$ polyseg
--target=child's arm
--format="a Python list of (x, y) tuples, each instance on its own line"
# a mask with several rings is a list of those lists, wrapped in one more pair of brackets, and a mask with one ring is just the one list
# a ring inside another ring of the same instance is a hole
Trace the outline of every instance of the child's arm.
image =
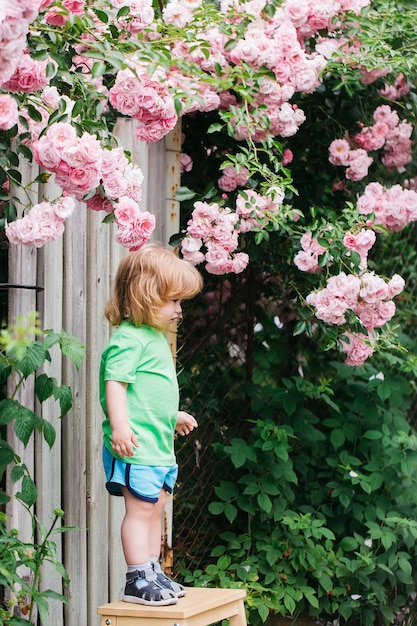
[(190, 433), (194, 428), (198, 427), (198, 424), (194, 417), (184, 411), (178, 411), (177, 423), (175, 429), (178, 433), (182, 435), (186, 435)]
[(119, 456), (126, 457), (134, 456), (133, 446), (139, 447), (139, 443), (128, 422), (126, 389), (128, 384), (112, 380), (107, 380), (105, 384), (106, 403), (112, 432), (112, 448)]

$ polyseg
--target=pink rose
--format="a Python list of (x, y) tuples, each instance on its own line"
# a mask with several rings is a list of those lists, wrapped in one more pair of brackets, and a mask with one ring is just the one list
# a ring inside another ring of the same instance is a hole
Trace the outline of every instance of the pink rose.
[(312, 252), (303, 250), (298, 252), (294, 258), (294, 263), (299, 270), (305, 272), (316, 273), (321, 270), (320, 266), (318, 262), (318, 255)]
[(46, 136), (49, 140), (56, 148), (58, 150), (62, 150), (67, 149), (72, 146), (76, 145), (78, 137), (75, 128), (71, 124), (64, 122), (59, 122), (52, 125), (47, 129)]
[(249, 262), (249, 257), (246, 253), (240, 252), (236, 254), (235, 254), (232, 260), (232, 270), (235, 274), (240, 273), (246, 268)]
[(206, 254), (206, 261), (212, 266), (216, 266), (218, 267), (226, 264), (229, 260), (229, 255), (227, 251), (220, 245), (216, 244), (211, 244)]
[(64, 12), (58, 7), (54, 7), (56, 6), (50, 8), (44, 17), (45, 22), (50, 25), (57, 26), (64, 26), (69, 18), (68, 14)]
[(67, 8), (69, 12), (75, 15), (84, 15), (85, 9), (85, 0), (63, 0), (62, 4)]
[(46, 135), (43, 135), (40, 139), (33, 142), (33, 150), (35, 159), (38, 164), (50, 171), (54, 171), (59, 165), (61, 161), (61, 153), (58, 147), (52, 143)]
[(110, 214), (113, 210), (113, 206), (111, 202), (106, 198), (102, 198), (99, 192), (97, 190), (96, 193), (90, 198), (86, 200), (86, 204), (89, 209), (96, 211), (102, 210)]
[(361, 366), (373, 353), (373, 348), (371, 344), (372, 341), (370, 337), (362, 333), (355, 333), (355, 334), (347, 332), (346, 334), (347, 341), (342, 341), (341, 343), (343, 351), (346, 352), (347, 356), (345, 363), (350, 366)]
[(18, 106), (16, 101), (13, 97), (8, 94), (0, 94), (0, 130), (6, 130), (10, 129), (18, 123)]
[(63, 196), (53, 204), (53, 209), (56, 216), (61, 219), (64, 220), (71, 216), (74, 210), (75, 206), (75, 202), (73, 198), (68, 196)]
[(399, 275), (398, 274), (394, 274), (388, 283), (388, 297), (390, 298), (394, 297), (403, 291), (404, 287), (405, 287), (405, 282), (403, 278)]
[(122, 173), (118, 169), (107, 176), (103, 177), (103, 186), (106, 194), (111, 198), (116, 199), (127, 195), (128, 184)]
[(116, 234), (116, 241), (129, 249), (137, 249), (143, 245), (147, 241), (148, 241), (155, 227), (155, 217), (151, 214), (147, 212), (140, 213), (134, 220), (133, 223), (121, 226)]
[(133, 200), (123, 195), (115, 204), (114, 215), (115, 215), (116, 223), (121, 227), (128, 227), (133, 225), (134, 221), (140, 213), (139, 205)]
[(374, 303), (388, 298), (388, 287), (384, 280), (373, 272), (366, 272), (361, 277), (361, 283), (359, 293), (361, 299), (368, 303)]

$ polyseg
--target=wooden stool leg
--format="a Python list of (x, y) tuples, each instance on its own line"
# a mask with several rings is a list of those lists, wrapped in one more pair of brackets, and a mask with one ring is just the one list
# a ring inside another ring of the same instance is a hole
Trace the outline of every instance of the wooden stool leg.
[(232, 616), (229, 618), (229, 622), (230, 626), (247, 626), (246, 616), (245, 611), (243, 599), (237, 603), (238, 605), (238, 612), (236, 615)]

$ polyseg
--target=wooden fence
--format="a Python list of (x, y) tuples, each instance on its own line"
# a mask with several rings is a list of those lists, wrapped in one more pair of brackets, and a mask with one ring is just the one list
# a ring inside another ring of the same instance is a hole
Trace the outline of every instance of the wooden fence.
[[(116, 268), (126, 250), (114, 241), (114, 226), (101, 223), (102, 215), (86, 209), (85, 205), (78, 203), (75, 212), (67, 222), (64, 237), (38, 250), (22, 246), (11, 246), (9, 253), (9, 284), (22, 286), (9, 289), (9, 323), (13, 323), (17, 316), (36, 310), (40, 311), (42, 327), (58, 331), (62, 329), (80, 339), (86, 345), (86, 357), (78, 373), (70, 363), (56, 354), (49, 371), (58, 381), (71, 386), (75, 405), (62, 421), (58, 419), (55, 403), (46, 403), (42, 409), (43, 416), (54, 424), (57, 432), (56, 442), (51, 450), (39, 436), (25, 448), (16, 440), (12, 430), (8, 432), (9, 441), (35, 478), (39, 494), (35, 512), (45, 525), (52, 521), (54, 509), (61, 508), (65, 511), (64, 524), (76, 529), (57, 536), (58, 554), (71, 578), (70, 607), (64, 607), (58, 602), (50, 602), (49, 626), (98, 626), (97, 606), (120, 597), (123, 586), (125, 566), (120, 540), (120, 525), (123, 512), (123, 499), (110, 498), (105, 489), (101, 458), (102, 439), (101, 430), (102, 413), (98, 398), (98, 372), (101, 352), (111, 330), (103, 315), (104, 305), (108, 298)], [(120, 119), (115, 132), (124, 148), (131, 152), (133, 162), (140, 166), (144, 175), (141, 208), (155, 214), (157, 223), (153, 239), (167, 245), (170, 237), (179, 229), (179, 203), (173, 198), (180, 181), (180, 126), (155, 145), (138, 142), (133, 136), (134, 120)], [(12, 500), (8, 512), (10, 525), (18, 529), (21, 537), (30, 541), (31, 534), (30, 519), (18, 502)], [(44, 198), (51, 199), (60, 194), (53, 182), (33, 189), (31, 200), (34, 204)], [(42, 587), (62, 591), (60, 578), (47, 566), (43, 572)], [(28, 407), (36, 408), (33, 385), (27, 384), (18, 399)], [(164, 523), (166, 549), (165, 558), (168, 563), (172, 557), (169, 524)], [(34, 179), (38, 173), (36, 165), (28, 165), (22, 173), (24, 183)], [(7, 489), (12, 492), (19, 490), (19, 484), (12, 486), (8, 480)], [(175, 354), (175, 334), (169, 340)], [(167, 508), (166, 519), (171, 515)]]

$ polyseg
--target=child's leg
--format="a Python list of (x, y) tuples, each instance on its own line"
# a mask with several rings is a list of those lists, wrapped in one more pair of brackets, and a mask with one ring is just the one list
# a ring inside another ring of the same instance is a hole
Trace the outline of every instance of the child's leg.
[(122, 523), (121, 532), (122, 544), (126, 562), (128, 566), (124, 596), (124, 600), (141, 604), (148, 604), (163, 605), (175, 603), (177, 599), (176, 593), (160, 584), (150, 562), (151, 550), (156, 549), (156, 537), (155, 526), (157, 526), (159, 540), (157, 549), (159, 555), (161, 540), (161, 512), (163, 508), (158, 507), (158, 503), (151, 503), (140, 499), (129, 492), (127, 488), (122, 487), (125, 503), (125, 516)]
[(125, 514), (121, 528), (121, 537), (124, 554), (127, 565), (142, 564), (149, 561), (150, 553), (150, 539), (151, 529), (154, 513), (155, 504), (142, 500), (130, 493), (126, 487), (122, 487), (125, 503)]
[(153, 569), (157, 576), (158, 582), (164, 587), (174, 592), (178, 597), (182, 597), (187, 593), (183, 586), (167, 577), (159, 565), (159, 560), (161, 545), (162, 519), (163, 510), (166, 502), (167, 495), (164, 489), (162, 489), (159, 496), (158, 501), (155, 505), (155, 513), (153, 523), (151, 530), (150, 543), (150, 557)]

